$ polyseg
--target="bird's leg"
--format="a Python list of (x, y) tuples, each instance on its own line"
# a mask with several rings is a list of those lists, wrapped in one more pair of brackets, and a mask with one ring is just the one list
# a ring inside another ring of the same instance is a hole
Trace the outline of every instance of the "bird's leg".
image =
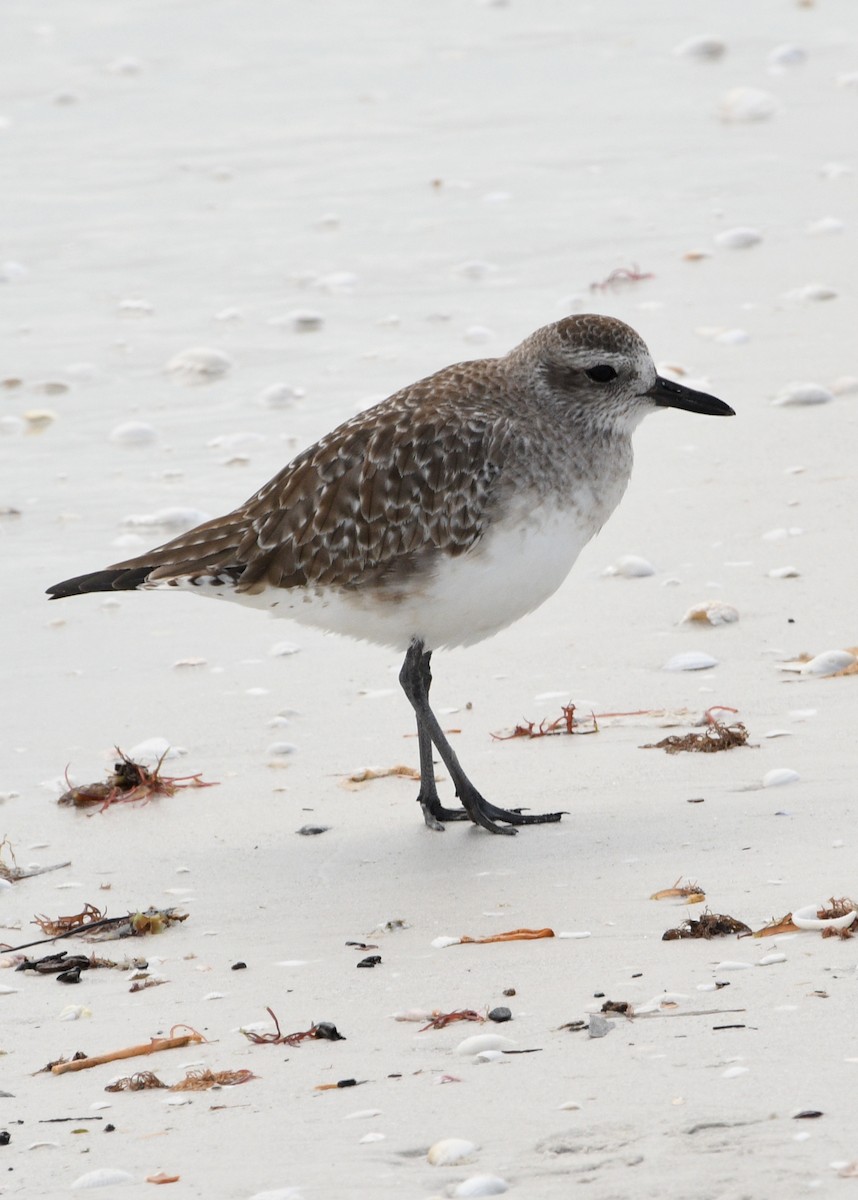
[[(418, 801), (421, 805), (426, 825), (436, 831), (445, 831), (443, 822), (453, 820), (468, 820), (470, 815), (463, 809), (447, 809), (441, 803), (435, 784), (432, 739), (429, 731), (421, 720), (420, 709), (414, 703), (417, 726), (421, 779)], [(429, 691), (432, 679), (430, 665), (431, 652), (425, 652), (421, 643), (412, 643), (420, 648), (413, 653), (410, 647), (399, 681), (411, 699), (410, 687), (420, 694), (427, 708)], [(408, 687), (403, 677), (409, 671), (409, 683)]]
[[(417, 721), (421, 768), (420, 800), (426, 822), (431, 828), (439, 828), (438, 823), (446, 819), (462, 819), (456, 810), (442, 809), (437, 795), (432, 764), (432, 745), (436, 748), (453, 781), (456, 792), (470, 821), (494, 833), (514, 834), (516, 830), (510, 826), (560, 821), (561, 813), (553, 813), (528, 815), (516, 810), (505, 810), (487, 802), (466, 776), (455, 753), (446, 738), (429, 704), (428, 694), (431, 681), (430, 663), (431, 652), (425, 652), (423, 642), (416, 638), (409, 647), (400, 674), (400, 683), (414, 709)], [(506, 821), (506, 826), (497, 825), (496, 821)]]

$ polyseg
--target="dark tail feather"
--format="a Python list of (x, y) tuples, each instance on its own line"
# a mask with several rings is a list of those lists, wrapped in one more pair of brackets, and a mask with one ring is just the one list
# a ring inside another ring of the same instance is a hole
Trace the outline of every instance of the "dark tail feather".
[(61, 582), (47, 589), (47, 593), (52, 600), (93, 592), (136, 590), (153, 571), (152, 565), (136, 568), (110, 569), (78, 576)]

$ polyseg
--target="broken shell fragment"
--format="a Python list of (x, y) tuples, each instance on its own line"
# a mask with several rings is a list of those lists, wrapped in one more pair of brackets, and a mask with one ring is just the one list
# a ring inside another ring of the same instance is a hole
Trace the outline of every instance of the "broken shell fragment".
[(731, 605), (719, 600), (714, 600), (697, 604), (688, 609), (681, 619), (681, 623), (695, 622), (708, 623), (714, 626), (733, 623), (739, 620), (739, 614), (737, 609)]
[(793, 911), (792, 916), (793, 923), (798, 929), (819, 930), (840, 930), (848, 928), (854, 923), (858, 914), (854, 906), (850, 910), (840, 916), (824, 917), (819, 914), (830, 910), (831, 901), (822, 901), (817, 904), (807, 905)]
[(815, 656), (807, 662), (803, 663), (800, 670), (800, 674), (815, 676), (827, 676), (835, 674), (850, 667), (858, 661), (853, 653), (843, 650), (829, 650)]
[(763, 778), (762, 782), (762, 786), (766, 788), (776, 786), (780, 786), (799, 781), (800, 777), (799, 773), (791, 769), (783, 768), (769, 770)]
[(465, 1039), (456, 1046), (455, 1053), (461, 1056), (469, 1056), (488, 1051), (502, 1051), (513, 1047), (517, 1044), (507, 1037), (497, 1034), (479, 1034)]
[(464, 1180), (453, 1188), (451, 1196), (455, 1198), (491, 1196), (506, 1193), (509, 1185), (501, 1177), (486, 1175), (476, 1175)]
[(663, 669), (669, 671), (694, 671), (712, 668), (718, 666), (718, 660), (707, 654), (696, 651), (690, 651), (675, 655), (665, 663)]

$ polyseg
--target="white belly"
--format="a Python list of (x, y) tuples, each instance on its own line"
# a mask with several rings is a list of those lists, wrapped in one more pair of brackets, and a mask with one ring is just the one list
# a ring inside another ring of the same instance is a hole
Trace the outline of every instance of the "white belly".
[(584, 545), (597, 530), (597, 522), (583, 518), (576, 508), (560, 510), (542, 506), (493, 527), (471, 551), (454, 558), (438, 556), (431, 571), (413, 575), (388, 590), (316, 590), (268, 588), (257, 594), (241, 594), (228, 587), (213, 588), (200, 581), (192, 588), (198, 594), (215, 596), (266, 610), (273, 616), (287, 618), (325, 630), (403, 650), (417, 637), (431, 650), (468, 645), (487, 638), (535, 609), (559, 588)]

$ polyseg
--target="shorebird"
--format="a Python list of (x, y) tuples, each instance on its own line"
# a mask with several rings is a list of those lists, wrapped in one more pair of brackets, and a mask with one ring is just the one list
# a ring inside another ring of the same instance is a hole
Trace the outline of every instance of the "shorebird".
[[(657, 408), (670, 407), (710, 415), (734, 415), (723, 401), (659, 376), (644, 342), (632, 327), (600, 315), (575, 315), (537, 330), (502, 358), (461, 362), (413, 384), (345, 422), (304, 451), (235, 511), (200, 525), (149, 552), (52, 586), (47, 593), (54, 599), (91, 592), (177, 588), (257, 607), (270, 614), (406, 651), (399, 680), (416, 716), (421, 780), (418, 797), (427, 827), (441, 831), (447, 821), (468, 820), (494, 833), (514, 834), (517, 826), (558, 821), (562, 812), (533, 814), (487, 802), (466, 775), (429, 704), (431, 655), (439, 648), (465, 646), (485, 639), (537, 608), (561, 585), (584, 545), (599, 531), (624, 494), (632, 467), (632, 433), (643, 417)], [(433, 749), (447, 768), (462, 808), (448, 808), (441, 804), (434, 777)]]

